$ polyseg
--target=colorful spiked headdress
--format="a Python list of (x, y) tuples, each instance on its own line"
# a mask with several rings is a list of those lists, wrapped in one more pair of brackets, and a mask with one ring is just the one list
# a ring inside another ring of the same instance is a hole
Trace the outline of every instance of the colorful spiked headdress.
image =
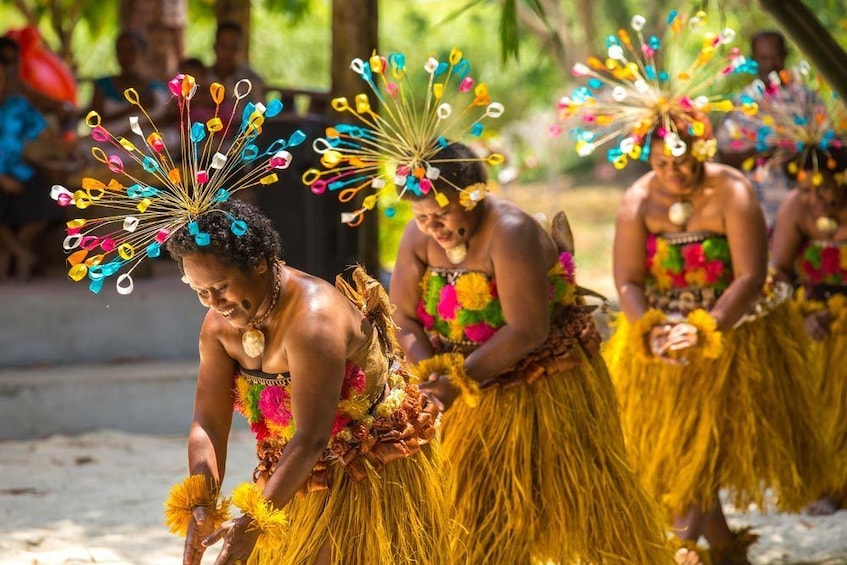
[[(759, 106), (759, 113), (754, 116), (729, 122), (730, 144), (754, 146), (758, 156), (749, 158), (743, 165), (746, 170), (756, 169), (757, 174), (775, 166), (784, 167), (801, 181), (810, 170), (812, 185), (817, 187), (822, 181), (822, 167), (839, 174), (838, 184), (845, 184), (844, 172), (836, 170), (837, 164), (830, 151), (839, 149), (847, 145), (847, 108), (835, 92), (803, 61), (792, 69), (770, 74), (766, 82), (759, 79), (755, 80), (745, 97)], [(825, 162), (817, 162), (822, 154)], [(811, 167), (805, 165), (811, 160)]]
[[(374, 106), (366, 93), (357, 94), (352, 104), (344, 96), (331, 101), (334, 110), (354, 116), (354, 123), (339, 123), (327, 128), (325, 136), (314, 140), (313, 149), (321, 155), (321, 168), (308, 169), (303, 176), (303, 181), (316, 194), (336, 192), (340, 201), (348, 203), (363, 191), (373, 191), (363, 198), (360, 208), (342, 214), (341, 221), (355, 226), (362, 222), (365, 212), (376, 207), (379, 197), (394, 194), (394, 201), (407, 191), (417, 195), (433, 194), (442, 207), (448, 204), (448, 197), (435, 186), (439, 179), (459, 192), (460, 200), (468, 209), (485, 196), (485, 186), (459, 187), (440, 177), (439, 164), (447, 161), (438, 158), (438, 152), (451, 143), (483, 135), (485, 118), (499, 118), (504, 110), (503, 104), (492, 102), (485, 83), (476, 83), (471, 75), (471, 65), (459, 49), (453, 49), (445, 62), (430, 56), (423, 66), (426, 84), (414, 82), (407, 75), (406, 57), (403, 53), (392, 53), (385, 57), (375, 53), (366, 61), (354, 59), (350, 66), (366, 83), (377, 100)], [(503, 155), (493, 154), (477, 159), (495, 165), (503, 162)], [(385, 211), (390, 218), (395, 211), (390, 204)]]
[[(264, 105), (244, 101), (252, 89), (251, 81), (244, 79), (236, 84), (231, 95), (235, 103), (230, 116), (219, 115), (226, 95), (224, 86), (215, 82), (208, 87), (215, 106), (215, 116), (203, 122), (191, 120), (191, 101), (199, 87), (192, 76), (180, 74), (168, 83), (179, 109), (180, 147), (166, 147), (164, 136), (139, 101), (138, 93), (133, 89), (125, 90), (125, 98), (138, 109), (139, 115), (127, 118), (134, 137), (115, 136), (102, 125), (98, 113), (92, 112), (85, 118), (96, 146), (90, 152), (108, 171), (108, 179), (83, 178), (81, 187), (73, 192), (60, 185), (53, 185), (51, 196), (62, 206), (94, 211), (107, 210), (113, 215), (82, 217), (68, 222), (63, 246), (68, 254), (69, 277), (75, 281), (87, 280), (91, 291), (99, 294), (106, 279), (116, 274), (117, 292), (128, 295), (133, 289), (132, 271), (146, 258), (158, 257), (169, 236), (181, 228), (187, 228), (199, 246), (209, 245), (209, 235), (199, 230), (196, 218), (207, 213), (224, 213), (216, 208), (239, 191), (278, 182), (277, 170), (287, 168), (293, 158), (287, 149), (303, 142), (306, 134), (298, 130), (287, 140), (277, 139), (264, 147), (259, 147), (264, 120), (282, 111), (282, 103), (275, 99)], [(230, 217), (232, 232), (240, 237), (250, 228), (242, 219)]]
[[(755, 103), (742, 104), (740, 108), (729, 98), (709, 94), (717, 82), (734, 73), (756, 73), (757, 65), (743, 57), (737, 48), (725, 49), (734, 40), (735, 32), (728, 28), (718, 33), (705, 31), (706, 13), (700, 12), (689, 18), (672, 9), (667, 19), (669, 38), (664, 42), (655, 35), (644, 37), (646, 19), (638, 14), (631, 19), (633, 34), (623, 28), (606, 39), (607, 54), (605, 58), (589, 57), (586, 63), (576, 63), (571, 70), (573, 75), (587, 82), (558, 102), (559, 122), (550, 129), (554, 136), (566, 131), (575, 143), (575, 149), (580, 156), (589, 156), (598, 147), (609, 145), (607, 160), (621, 170), (633, 159), (645, 161), (649, 158), (650, 144), (654, 135), (663, 138), (666, 150), (671, 155), (680, 156), (688, 152), (704, 162), (716, 153), (716, 141), (708, 136), (707, 113), (715, 111), (724, 112), (739, 109), (749, 114), (757, 112)], [(686, 48), (693, 36), (701, 41), (697, 55), (687, 56)], [(689, 148), (684, 138), (694, 139), (694, 146)], [(688, 129), (681, 133), (680, 126)]]

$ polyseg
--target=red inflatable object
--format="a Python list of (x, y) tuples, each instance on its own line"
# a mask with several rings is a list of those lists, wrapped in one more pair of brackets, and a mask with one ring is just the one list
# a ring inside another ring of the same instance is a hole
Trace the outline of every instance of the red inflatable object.
[(75, 106), (77, 101), (77, 83), (70, 69), (63, 60), (45, 46), (37, 29), (33, 25), (20, 29), (7, 31), (6, 36), (18, 42), (21, 54), (20, 77), (26, 86), (44, 95), (59, 101), (69, 102)]

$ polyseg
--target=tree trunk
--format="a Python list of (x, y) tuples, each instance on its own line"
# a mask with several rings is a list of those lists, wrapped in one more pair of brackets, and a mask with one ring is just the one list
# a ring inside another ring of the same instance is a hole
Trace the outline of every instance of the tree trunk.
[(178, 69), (179, 64), (184, 56), (184, 34), (187, 15), (187, 0), (120, 0), (119, 19), (120, 29), (133, 29), (144, 36), (148, 46), (145, 58), (145, 68), (151, 76), (165, 82), (171, 79)]
[[(345, 96), (352, 101), (356, 94), (367, 91), (367, 87), (360, 77), (349, 68), (350, 61), (355, 58), (367, 59), (378, 47), (378, 0), (333, 0), (332, 15), (331, 98)], [(380, 268), (378, 246), (378, 211), (367, 213), (363, 222), (356, 230), (356, 234), (350, 236), (358, 238), (358, 260), (373, 276), (378, 276)], [(332, 119), (338, 119), (337, 113)]]
[(250, 17), (251, 13), (251, 2), (248, 0), (215, 0), (215, 12), (217, 23), (228, 22), (233, 22), (240, 25), (244, 34), (243, 51), (244, 61), (249, 61), (249, 49), (251, 33)]

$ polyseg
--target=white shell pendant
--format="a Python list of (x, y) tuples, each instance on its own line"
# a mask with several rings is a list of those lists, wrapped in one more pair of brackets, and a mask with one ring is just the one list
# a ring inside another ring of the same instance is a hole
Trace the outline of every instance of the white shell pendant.
[(263, 332), (255, 328), (251, 328), (242, 334), (242, 346), (245, 353), (252, 358), (256, 358), (262, 355), (265, 345), (265, 337)]
[(817, 229), (821, 232), (828, 236), (832, 235), (836, 231), (839, 225), (838, 221), (830, 217), (826, 216), (821, 216), (816, 219), (815, 224)]
[(670, 222), (677, 226), (685, 226), (692, 215), (694, 210), (692, 203), (688, 201), (680, 201), (672, 203), (668, 210), (668, 218)]
[(462, 263), (466, 259), (468, 251), (467, 245), (463, 243), (449, 249), (445, 249), (445, 253), (450, 263), (456, 265)]

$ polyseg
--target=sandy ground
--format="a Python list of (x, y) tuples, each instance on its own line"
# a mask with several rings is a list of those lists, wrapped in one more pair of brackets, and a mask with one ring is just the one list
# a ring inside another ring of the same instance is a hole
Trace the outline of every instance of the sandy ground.
[[(76, 436), (55, 436), (36, 440), (0, 442), (0, 564), (38, 565), (95, 563), (148, 565), (180, 562), (182, 541), (169, 534), (163, 524), (162, 504), (171, 485), (185, 477), (185, 437), (139, 435), (110, 431), (98, 431)], [(760, 513), (751, 508), (745, 513), (726, 507), (732, 526), (752, 525), (761, 537), (751, 550), (751, 558), (754, 564), (847, 564), (847, 510), (828, 517)], [(223, 488), (228, 492), (239, 482), (249, 477), (253, 462), (252, 441), (247, 432), (235, 430), (230, 443), (230, 469)], [(209, 550), (203, 563), (213, 563), (217, 551)]]

